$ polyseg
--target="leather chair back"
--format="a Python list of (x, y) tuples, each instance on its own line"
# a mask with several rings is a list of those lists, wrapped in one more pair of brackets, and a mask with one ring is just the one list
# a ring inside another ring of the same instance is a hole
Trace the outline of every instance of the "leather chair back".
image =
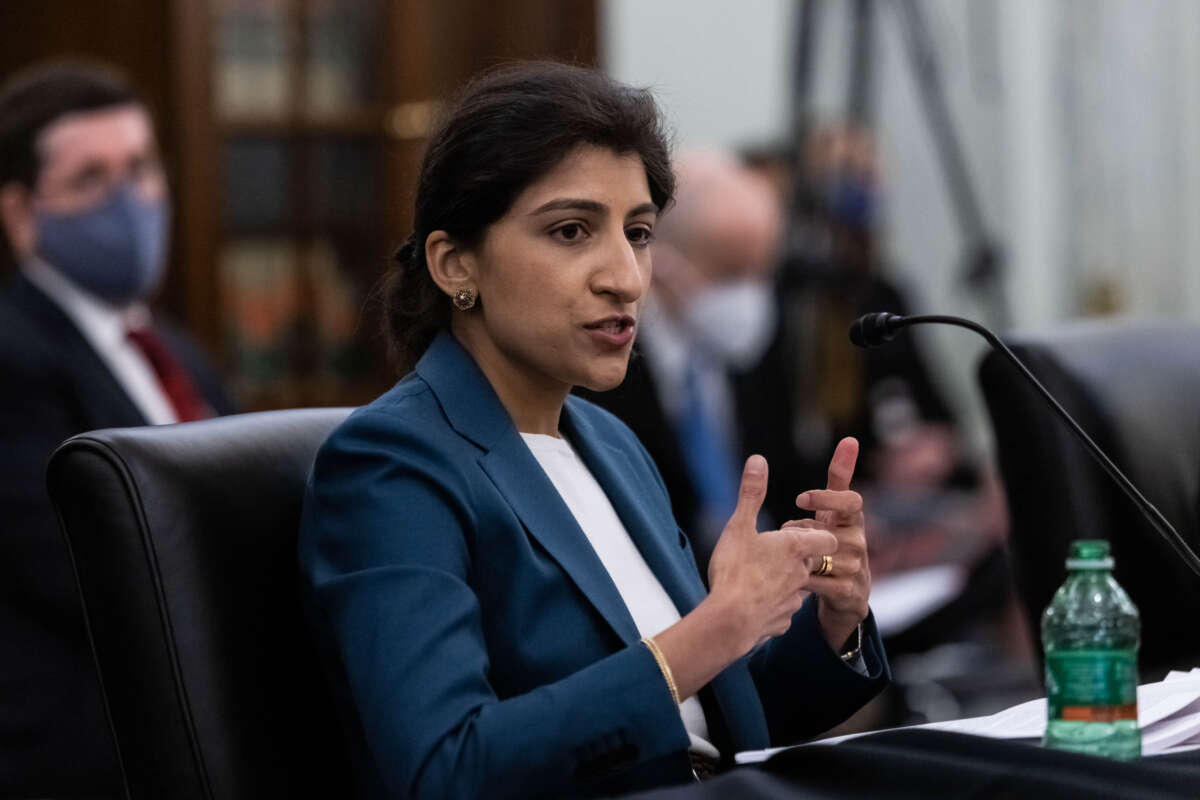
[[(1191, 572), (1034, 391), (999, 354), (991, 352), (980, 363), (980, 380), (995, 431), (997, 456), (1010, 507), (1014, 578), (1035, 637), (1039, 637), (1041, 613), (1065, 578), (1064, 562), (1071, 539), (1098, 538), (1110, 540), (1116, 562), (1115, 576), (1139, 608), (1142, 625), (1142, 680), (1176, 666), (1194, 667), (1200, 644), (1191, 631), (1200, 615), (1200, 578)], [(1143, 493), (1167, 517), (1194, 550), (1200, 551), (1200, 327), (1179, 322), (1108, 320), (1075, 322), (1038, 334), (1015, 337), (1006, 343)]]
[(341, 728), (301, 611), (296, 549), (302, 497), (309, 467), (322, 440), (347, 416), (349, 409), (315, 409), (246, 414), (181, 425), (103, 430), (71, 437), (53, 455), (48, 474), (50, 492), (71, 552), (128, 797), (191, 799), (343, 796), (352, 786)]

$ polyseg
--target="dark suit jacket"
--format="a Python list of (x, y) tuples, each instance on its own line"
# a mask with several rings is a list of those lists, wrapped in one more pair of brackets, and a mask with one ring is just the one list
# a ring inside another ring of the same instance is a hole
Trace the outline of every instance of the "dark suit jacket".
[[(811, 464), (802, 461), (792, 446), (792, 415), (784, 371), (777, 365), (782, 356), (777, 342), (753, 370), (729, 374), (739, 448), (734, 473), (740, 475), (740, 461), (755, 453), (763, 455), (769, 464), (769, 487), (764, 507), (777, 525), (804, 515), (794, 505), (795, 497), (804, 490), (824, 487), (827, 463)], [(676, 517), (685, 531), (699, 533), (700, 499), (687, 467), (675, 427), (667, 415), (646, 354), (636, 348), (625, 379), (616, 389), (601, 393), (579, 389), (575, 392), (610, 411), (631, 428), (644, 445), (663, 477)], [(706, 574), (707, 563), (715, 542), (692, 538), (702, 573)]]
[[(797, 450), (794, 429), (797, 422), (796, 393), (812, 381), (814, 365), (797, 363), (792, 339), (798, 334), (788, 328), (786, 310), (780, 295), (780, 327), (764, 356), (750, 370), (729, 373), (739, 445), (739, 460), (757, 452), (767, 458), (770, 467), (768, 496), (763, 506), (777, 525), (801, 515), (793, 503), (797, 494), (808, 489), (825, 487), (832, 445), (845, 436), (856, 436), (861, 446), (855, 481), (870, 481), (870, 453), (877, 444), (867, 400), (872, 387), (888, 380), (898, 380), (911, 392), (922, 421), (952, 422), (950, 411), (932, 379), (913, 337), (899, 337), (887, 347), (859, 350), (844, 339), (845, 358), (859, 360), (863, 377), (859, 408), (849, 425), (833, 425), (828, 452), (805, 453)], [(636, 349), (625, 380), (614, 390), (600, 394), (577, 389), (576, 393), (611, 411), (631, 427), (644, 444), (661, 471), (678, 517), (685, 530), (698, 531), (699, 497), (687, 469), (676, 432), (664, 409), (646, 354)], [(883, 309), (906, 315), (902, 295), (886, 281), (874, 276), (852, 292), (844, 331), (858, 315)], [(693, 541), (702, 569), (715, 542)], [(957, 485), (973, 485), (975, 480), (968, 470), (961, 469), (953, 476)]]
[[(443, 332), (409, 375), (383, 396), (352, 414), (326, 441), (316, 459), (305, 499), (299, 554), (309, 607), (365, 770), (380, 793), (395, 797), (508, 797), (604, 795), (689, 779), (688, 737), (655, 660), (644, 645), (617, 589), (559, 494), (523, 441), (483, 374), (453, 336)], [(701, 695), (714, 742), (724, 754), (817, 734), (844, 718), (880, 690), (890, 677), (873, 620), (863, 627), (868, 676), (859, 675), (832, 653), (819, 632), (814, 601), (796, 614), (790, 631), (723, 671)], [(679, 529), (656, 467), (631, 431), (610, 414), (575, 396), (565, 406), (560, 426), (603, 488), (635, 543), (682, 615), (706, 596), (687, 539)]]
[[(66, 438), (86, 430), (146, 424), (145, 419), (77, 328), (52, 300), (22, 275), (15, 274), (0, 292), (0, 469), (0, 797), (21, 794), (52, 796), (115, 793), (118, 785), (116, 764), (71, 566), (45, 488), (45, 467), (54, 448)], [(174, 331), (158, 330), (191, 373), (214, 409), (225, 413), (231, 405), (213, 372), (205, 366), (196, 348)]]

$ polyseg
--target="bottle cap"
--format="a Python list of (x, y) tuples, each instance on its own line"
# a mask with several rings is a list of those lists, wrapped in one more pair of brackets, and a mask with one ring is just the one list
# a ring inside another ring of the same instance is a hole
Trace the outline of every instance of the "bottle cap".
[(1108, 540), (1092, 540), (1076, 540), (1071, 542), (1069, 554), (1066, 563), (1067, 569), (1080, 569), (1085, 568), (1098, 569), (1110, 569), (1115, 565), (1110, 553), (1110, 546)]

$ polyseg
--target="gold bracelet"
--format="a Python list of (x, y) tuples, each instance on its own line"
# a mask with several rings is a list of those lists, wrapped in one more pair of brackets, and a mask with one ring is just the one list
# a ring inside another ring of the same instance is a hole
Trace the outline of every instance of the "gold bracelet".
[(651, 637), (642, 637), (641, 642), (645, 644), (652, 654), (660, 669), (675, 704), (680, 706), (680, 700), (678, 690), (669, 666), (656, 642)]
[(855, 647), (852, 649), (840, 655), (842, 660), (848, 662), (854, 661), (861, 654), (862, 644), (862, 625), (860, 622), (856, 629), (857, 638)]

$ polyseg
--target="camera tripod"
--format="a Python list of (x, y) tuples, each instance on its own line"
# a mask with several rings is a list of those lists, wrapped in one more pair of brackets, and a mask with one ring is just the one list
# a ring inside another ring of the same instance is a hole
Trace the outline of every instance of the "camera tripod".
[[(1004, 269), (1003, 251), (988, 231), (945, 98), (936, 50), (919, 0), (853, 0), (847, 105), (847, 115), (852, 122), (869, 124), (873, 111), (874, 67), (874, 32), (880, 4), (891, 6), (898, 15), (908, 59), (922, 102), (922, 107), (964, 247), (962, 282), (977, 293), (989, 311), (992, 324), (1004, 328), (1009, 318), (1001, 280)], [(790, 220), (794, 228), (803, 225), (812, 208), (799, 158), (811, 124), (810, 105), (817, 31), (824, 6), (823, 0), (799, 0), (794, 64), (791, 133), (795, 185)]]

